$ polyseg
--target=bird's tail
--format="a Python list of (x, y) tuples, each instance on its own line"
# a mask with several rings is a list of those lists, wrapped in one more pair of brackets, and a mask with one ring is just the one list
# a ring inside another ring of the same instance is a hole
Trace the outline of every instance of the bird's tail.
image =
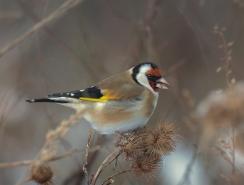
[[(76, 110), (82, 110), (84, 108), (84, 104), (82, 104), (79, 98), (79, 97), (74, 96), (76, 95), (74, 91), (70, 92), (60, 93), (57, 93), (51, 94), (46, 97), (42, 98), (30, 99), (25, 100), (30, 103), (36, 103), (41, 102), (54, 103), (62, 105)], [(79, 91), (78, 91), (79, 93), (81, 92)]]
[(27, 102), (32, 103), (41, 102), (56, 103), (60, 103), (62, 104), (67, 103), (71, 103), (71, 100), (67, 99), (69, 98), (63, 97), (45, 97), (47, 98), (42, 98), (30, 99), (26, 99)]

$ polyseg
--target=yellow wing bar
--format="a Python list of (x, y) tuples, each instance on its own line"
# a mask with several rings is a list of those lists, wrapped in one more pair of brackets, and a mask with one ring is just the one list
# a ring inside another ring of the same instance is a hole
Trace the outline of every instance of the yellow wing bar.
[(99, 98), (90, 98), (82, 97), (78, 99), (86, 101), (99, 102), (103, 102), (103, 103), (108, 101), (108, 99), (104, 99), (103, 97)]
[(117, 99), (116, 96), (112, 95), (112, 93), (109, 93), (108, 90), (104, 90), (104, 94), (103, 96), (99, 98), (95, 98), (81, 97), (78, 99), (86, 101), (98, 102), (102, 102), (104, 103), (111, 100), (115, 100)]

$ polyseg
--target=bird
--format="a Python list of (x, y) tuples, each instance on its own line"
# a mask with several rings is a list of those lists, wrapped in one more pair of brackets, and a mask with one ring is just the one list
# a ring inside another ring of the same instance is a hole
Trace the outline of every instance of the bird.
[(84, 111), (83, 118), (91, 124), (92, 128), (102, 134), (112, 134), (117, 132), (121, 133), (131, 131), (145, 126), (155, 110), (158, 100), (160, 89), (168, 89), (170, 85), (166, 80), (164, 74), (155, 63), (149, 62), (143, 62), (145, 63), (140, 63), (123, 72), (118, 73), (102, 80), (95, 85), (84, 89), (51, 94), (43, 98), (27, 99), (26, 101), (30, 103), (45, 102), (54, 103), (69, 107), (77, 111)]

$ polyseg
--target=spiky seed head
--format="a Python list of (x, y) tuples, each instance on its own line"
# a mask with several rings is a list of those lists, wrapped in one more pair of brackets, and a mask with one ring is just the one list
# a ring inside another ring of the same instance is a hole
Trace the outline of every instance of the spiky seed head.
[(51, 181), (53, 176), (53, 172), (51, 168), (48, 164), (40, 162), (35, 162), (31, 167), (31, 179), (33, 180), (39, 184), (44, 185), (51, 184)]

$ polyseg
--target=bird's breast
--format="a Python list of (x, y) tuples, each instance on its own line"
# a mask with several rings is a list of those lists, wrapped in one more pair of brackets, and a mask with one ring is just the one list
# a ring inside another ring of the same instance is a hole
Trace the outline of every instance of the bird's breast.
[(103, 103), (104, 102), (95, 103), (93, 107), (88, 110), (85, 115), (85, 119), (89, 121), (95, 129), (103, 133), (109, 133), (117, 131), (126, 131), (134, 129), (138, 127), (144, 126), (148, 121), (156, 107), (158, 96), (149, 94), (149, 92), (144, 92), (141, 97), (138, 97), (132, 100), (122, 101), (114, 101)]

